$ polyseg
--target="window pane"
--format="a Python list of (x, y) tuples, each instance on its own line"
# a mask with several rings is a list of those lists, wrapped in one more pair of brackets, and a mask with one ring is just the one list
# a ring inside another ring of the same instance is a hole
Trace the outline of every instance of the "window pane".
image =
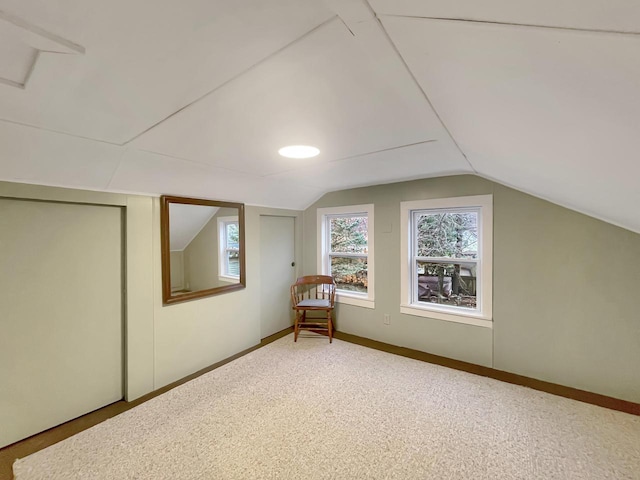
[(474, 309), (476, 308), (476, 277), (477, 265), (473, 263), (466, 263), (456, 264), (423, 262), (417, 261), (417, 270), (418, 301)]
[(232, 276), (239, 276), (240, 272), (239, 257), (239, 250), (232, 250), (226, 252), (227, 258), (227, 270), (226, 274)]
[(478, 212), (466, 212), (454, 213), (448, 212), (446, 213), (420, 213), (416, 215), (417, 256), (435, 257), (478, 258), (478, 231), (477, 227), (478, 217)]
[(368, 232), (367, 234), (368, 221), (368, 217), (329, 217), (330, 227), (330, 240), (331, 252), (344, 253), (367, 253), (368, 249)]
[(367, 258), (362, 258), (331, 257), (331, 274), (335, 280), (337, 289), (365, 293), (367, 293), (367, 287), (368, 283), (367, 276)]
[(239, 230), (238, 223), (226, 223), (226, 234), (227, 248), (239, 248)]

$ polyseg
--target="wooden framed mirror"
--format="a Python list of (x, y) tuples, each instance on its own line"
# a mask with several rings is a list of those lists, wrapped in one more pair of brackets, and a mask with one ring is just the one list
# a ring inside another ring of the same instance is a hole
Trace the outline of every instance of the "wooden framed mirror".
[(244, 204), (173, 196), (161, 196), (161, 240), (163, 305), (169, 305), (195, 299), (234, 291), (245, 288), (245, 231)]

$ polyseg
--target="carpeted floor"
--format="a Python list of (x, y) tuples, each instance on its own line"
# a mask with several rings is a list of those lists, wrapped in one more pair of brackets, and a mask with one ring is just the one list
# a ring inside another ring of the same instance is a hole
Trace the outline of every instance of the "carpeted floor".
[(301, 338), (296, 344), (290, 335), (92, 428), (14, 463), (15, 480), (48, 479), (436, 479), (640, 479), (640, 418), (481, 377), (335, 340), (331, 346), (325, 338)]

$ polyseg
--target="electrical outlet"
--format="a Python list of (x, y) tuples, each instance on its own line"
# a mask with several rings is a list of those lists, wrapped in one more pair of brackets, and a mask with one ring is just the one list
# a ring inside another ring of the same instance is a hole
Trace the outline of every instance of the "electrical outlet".
[(383, 323), (386, 325), (390, 325), (390, 314), (384, 314)]

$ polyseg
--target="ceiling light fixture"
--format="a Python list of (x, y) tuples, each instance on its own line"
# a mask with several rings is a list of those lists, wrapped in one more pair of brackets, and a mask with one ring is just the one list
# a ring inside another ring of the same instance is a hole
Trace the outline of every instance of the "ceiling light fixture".
[(294, 145), (290, 146), (287, 146), (279, 149), (278, 153), (282, 156), (289, 158), (293, 158), (300, 159), (309, 158), (317, 156), (321, 151), (317, 148), (312, 146), (298, 145)]

